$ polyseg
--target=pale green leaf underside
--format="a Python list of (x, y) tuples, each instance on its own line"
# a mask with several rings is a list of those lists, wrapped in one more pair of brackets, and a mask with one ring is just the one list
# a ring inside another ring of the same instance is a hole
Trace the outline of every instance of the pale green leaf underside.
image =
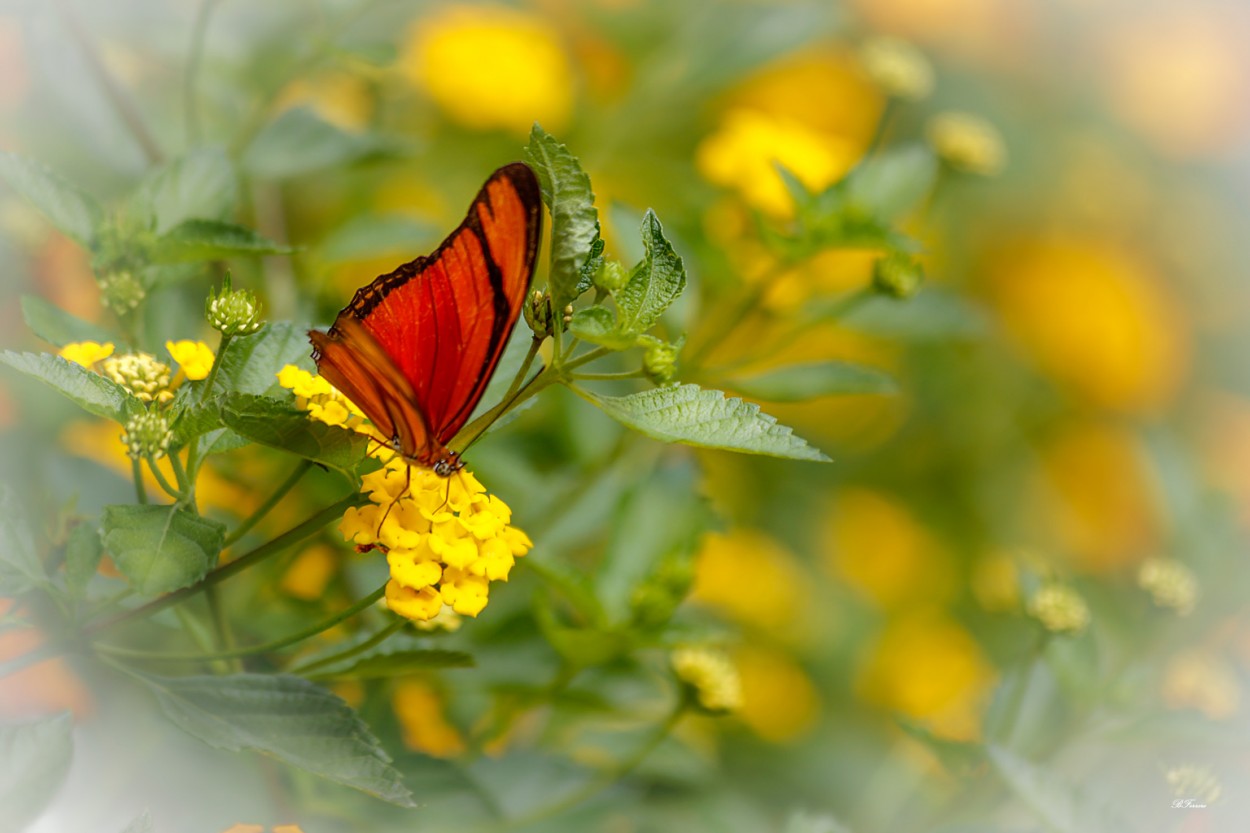
[(775, 418), (760, 411), (759, 406), (736, 398), (727, 398), (722, 391), (704, 389), (692, 384), (660, 388), (620, 397), (598, 395), (581, 388), (574, 388), (578, 394), (624, 425), (658, 440), (703, 447), (803, 460), (829, 461), (827, 456), (792, 433), (792, 429), (777, 422)]

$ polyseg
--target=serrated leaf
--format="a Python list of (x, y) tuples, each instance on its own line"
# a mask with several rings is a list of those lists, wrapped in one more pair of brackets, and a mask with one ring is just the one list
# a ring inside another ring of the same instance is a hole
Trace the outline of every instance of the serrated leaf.
[(190, 585), (202, 578), (216, 561), (223, 546), (225, 531), (224, 524), (197, 515), (191, 511), (173, 506), (124, 504), (105, 506), (102, 518), (103, 544), (117, 566), (138, 593), (150, 596), (173, 591)]
[(663, 235), (663, 229), (654, 212), (647, 210), (642, 222), (641, 234), (646, 254), (642, 262), (633, 272), (627, 285), (612, 295), (618, 310), (618, 328), (623, 333), (643, 333), (654, 324), (668, 307), (684, 290), (686, 278), (683, 264)]
[(1127, 822), (1108, 806), (1092, 798), (1054, 773), (1021, 758), (1004, 748), (991, 745), (988, 749), (989, 760), (1015, 794), (1052, 828), (1063, 833), (1086, 833), (1091, 830), (1103, 833), (1126, 833), (1132, 829)]
[(213, 747), (233, 751), (252, 750), (403, 807), (416, 806), (398, 771), (391, 766), (391, 760), (364, 722), (343, 700), (321, 687), (299, 677), (282, 674), (239, 674), (218, 676), (142, 677), (156, 696), (164, 714), (184, 731)]
[(936, 177), (938, 166), (932, 151), (926, 146), (917, 144), (888, 150), (870, 156), (849, 174), (845, 184), (848, 200), (859, 209), (867, 211), (880, 220), (894, 222), (901, 219), (921, 202), (929, 192)]
[(803, 460), (829, 461), (828, 457), (792, 433), (792, 429), (777, 422), (775, 418), (761, 412), (757, 405), (735, 398), (729, 398), (720, 390), (705, 390), (691, 383), (678, 386), (664, 387), (620, 397), (597, 395), (579, 387), (573, 388), (578, 394), (624, 425), (655, 439), (703, 447)]
[(67, 712), (30, 723), (0, 726), (0, 833), (19, 833), (40, 814), (59, 789), (68, 771), (72, 755), (72, 718)]
[(263, 178), (287, 178), (342, 164), (378, 149), (379, 145), (376, 141), (346, 132), (324, 120), (308, 108), (298, 107), (284, 112), (262, 130), (252, 141), (243, 156), (243, 165), (250, 173)]
[(71, 185), (41, 163), (8, 152), (0, 151), (0, 176), (18, 193), (27, 199), (58, 229), (85, 247), (92, 243), (97, 228), (103, 220), (103, 211), (93, 198)]
[(9, 485), (0, 482), (0, 597), (18, 595), (46, 582), (47, 576), (39, 557), (32, 526), (28, 517), (29, 510), (22, 503)]
[(65, 580), (71, 595), (77, 598), (82, 598), (89, 582), (96, 573), (103, 553), (103, 547), (98, 529), (93, 523), (83, 522), (74, 527), (69, 534), (65, 550)]
[(184, 156), (170, 162), (145, 177), (127, 201), (127, 213), (141, 228), (163, 234), (187, 220), (224, 220), (232, 214), (238, 200), (237, 177), (227, 154), (220, 148), (205, 147), (196, 149)]
[(875, 368), (843, 362), (834, 361), (790, 366), (747, 378), (735, 379), (729, 383), (733, 389), (753, 398), (778, 402), (794, 402), (832, 394), (880, 394), (897, 392), (897, 386), (891, 377)]
[(369, 439), (358, 433), (310, 419), (307, 413), (295, 409), (288, 403), (255, 395), (234, 393), (226, 396), (221, 412), (224, 423), (235, 432), (246, 439), (286, 451), (314, 462), (340, 471), (352, 478), (366, 456)]
[(306, 328), (283, 322), (275, 322), (267, 325), (256, 334), (233, 338), (221, 360), (218, 383), (226, 391), (255, 394), (282, 391), (277, 381), (277, 374), (286, 364), (296, 364), (307, 369), (312, 368), (311, 349)]
[(36, 296), (23, 295), (20, 300), (23, 317), (31, 332), (40, 338), (59, 348), (73, 342), (90, 341), (102, 343), (114, 341), (114, 336), (107, 329), (81, 319)]
[(600, 305), (579, 310), (572, 317), (568, 329), (573, 335), (587, 342), (617, 350), (623, 350), (634, 346), (637, 341), (637, 335), (621, 333), (617, 326), (616, 315), (609, 309)]
[(549, 286), (554, 308), (560, 310), (577, 298), (581, 281), (581, 269), (591, 254), (594, 243), (599, 237), (599, 222), (590, 180), (577, 158), (564, 146), (535, 123), (524, 153), (526, 162), (533, 168), (538, 178), (543, 198), (551, 213), (552, 220)]
[(126, 389), (106, 378), (55, 355), (43, 353), (19, 353), (4, 351), (0, 356), (0, 362), (40, 381), (55, 389), (89, 413), (123, 423), (132, 415), (144, 410), (143, 404)]
[(292, 253), (293, 249), (270, 240), (247, 228), (223, 221), (194, 219), (184, 221), (157, 239), (150, 253), (153, 263), (181, 263), (220, 259), (236, 256), (255, 256)]

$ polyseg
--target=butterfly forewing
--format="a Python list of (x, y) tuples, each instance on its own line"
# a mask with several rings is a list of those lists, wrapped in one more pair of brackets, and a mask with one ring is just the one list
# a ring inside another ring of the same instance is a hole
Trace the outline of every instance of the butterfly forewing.
[(312, 335), (321, 373), (353, 400), (388, 437), (397, 438), (403, 455), (429, 466), (447, 454), (445, 446), (469, 418), (492, 376), (523, 305), (535, 264), (541, 230), (541, 199), (537, 179), (527, 166), (517, 163), (496, 170), (475, 198), (463, 223), (430, 256), (415, 259), (360, 289), (328, 333)]

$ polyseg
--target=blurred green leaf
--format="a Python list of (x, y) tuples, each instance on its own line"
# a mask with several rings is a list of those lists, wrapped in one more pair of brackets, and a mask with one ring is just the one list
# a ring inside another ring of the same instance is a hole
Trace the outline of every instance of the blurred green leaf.
[(366, 451), (370, 440), (362, 434), (310, 419), (307, 413), (294, 409), (289, 403), (249, 394), (227, 394), (222, 409), (222, 419), (227, 426), (241, 436), (255, 442), (283, 450), (353, 477), (366, 459)]
[(40, 338), (59, 348), (73, 342), (90, 341), (104, 343), (115, 341), (114, 337), (107, 329), (83, 320), (36, 296), (22, 295), (20, 301), (23, 317), (31, 332)]
[(127, 213), (140, 228), (164, 234), (187, 220), (224, 220), (231, 216), (239, 199), (236, 173), (224, 150), (214, 147), (202, 147), (167, 163), (144, 178), (126, 203)]
[(247, 171), (257, 177), (279, 179), (292, 177), (322, 169), (342, 165), (379, 149), (381, 145), (376, 140), (346, 132), (321, 118), (310, 109), (298, 107), (284, 112), (262, 130), (252, 141), (244, 153), (242, 164)]
[(577, 159), (565, 146), (535, 124), (524, 153), (525, 159), (537, 175), (545, 202), (550, 210), (552, 219), (551, 244), (551, 263), (548, 277), (553, 307), (560, 311), (580, 295), (582, 268), (593, 255), (592, 247), (599, 238), (599, 222), (590, 180)]
[(193, 219), (184, 221), (156, 240), (150, 254), (152, 261), (158, 263), (178, 263), (221, 259), (237, 256), (256, 256), (292, 253), (293, 249), (267, 239), (247, 228), (222, 221)]
[(915, 144), (902, 147), (889, 149), (868, 157), (847, 176), (846, 183), (849, 201), (859, 209), (869, 212), (878, 219), (893, 222), (901, 220), (925, 198), (933, 186), (938, 168), (932, 152), (926, 145)]
[(890, 376), (872, 367), (834, 361), (789, 366), (751, 377), (734, 379), (728, 383), (733, 389), (753, 398), (779, 402), (794, 402), (832, 394), (884, 394), (897, 392), (897, 385)]
[(189, 510), (167, 505), (122, 505), (105, 506), (102, 520), (103, 544), (117, 566), (139, 594), (153, 596), (189, 586), (202, 578), (216, 561), (223, 545), (225, 530), (224, 524), (200, 516)]
[(600, 306), (593, 306), (578, 310), (573, 316), (567, 329), (570, 333), (586, 342), (607, 347), (614, 350), (623, 350), (635, 346), (638, 335), (619, 332), (615, 314), (610, 309)]
[[(432, 224), (401, 214), (379, 215), (369, 214), (352, 218), (322, 239), (317, 248), (317, 253), (321, 261), (327, 264), (336, 264), (361, 259), (372, 259), (386, 253), (395, 252), (399, 258), (410, 259), (417, 248), (427, 242), (436, 231)], [(374, 277), (361, 275), (363, 280)]]
[(626, 286), (612, 295), (618, 309), (618, 328), (623, 333), (642, 333), (649, 329), (685, 288), (686, 276), (681, 258), (677, 256), (663, 234), (663, 230), (654, 212), (648, 210), (644, 216), (641, 228), (643, 242), (646, 254), (641, 264), (634, 269)]
[(37, 818), (59, 789), (69, 769), (72, 753), (72, 719), (68, 711), (60, 714), (29, 723), (0, 726), (0, 833), (18, 833)]
[(103, 211), (95, 200), (63, 179), (41, 163), (8, 152), (0, 151), (0, 176), (18, 193), (28, 200), (58, 229), (85, 247), (89, 247), (93, 242), (96, 229), (103, 220)]
[(129, 417), (143, 410), (145, 406), (126, 389), (110, 380), (56, 355), (44, 353), (19, 353), (4, 351), (0, 356), (0, 362), (7, 365), (52, 387), (89, 413), (124, 424)]
[(0, 483), (0, 596), (15, 596), (46, 583), (47, 576), (40, 559), (27, 509), (19, 500), (9, 484)]
[(988, 750), (989, 758), (997, 771), (1015, 794), (1052, 828), (1063, 833), (1088, 833), (1095, 830), (1101, 833), (1118, 833), (1132, 830), (1131, 826), (1108, 806), (1089, 797), (1080, 790), (1051, 772), (1025, 760), (999, 746), (990, 746)]
[(573, 388), (578, 394), (624, 425), (660, 441), (795, 459), (828, 462), (828, 457), (792, 433), (792, 429), (778, 423), (775, 418), (761, 412), (757, 405), (735, 398), (728, 398), (722, 391), (702, 389), (692, 383), (655, 389), (621, 397), (597, 395), (579, 387)]
[(277, 381), (277, 374), (286, 364), (294, 364), (308, 369), (312, 368), (311, 350), (306, 327), (299, 327), (287, 322), (271, 322), (260, 331), (252, 335), (233, 338), (222, 360), (217, 383), (225, 390), (250, 394), (285, 393)]
[(99, 530), (93, 522), (83, 522), (73, 527), (69, 534), (65, 550), (65, 580), (70, 593), (74, 598), (82, 598), (90, 581), (95, 575), (103, 553), (103, 548)]
[[(988, 314), (969, 300), (949, 292), (927, 286), (909, 299), (903, 300), (879, 296), (866, 299), (843, 316), (840, 321), (849, 328), (887, 337), (922, 341), (946, 339), (976, 340), (987, 337), (992, 330)], [(812, 307), (811, 314), (820, 315), (819, 307)]]
[(232, 751), (255, 750), (335, 782), (344, 784), (401, 807), (416, 806), (398, 771), (391, 766), (391, 759), (357, 713), (331, 692), (302, 678), (283, 674), (236, 674), (218, 676), (140, 677), (155, 694), (165, 715), (183, 730), (211, 746)]

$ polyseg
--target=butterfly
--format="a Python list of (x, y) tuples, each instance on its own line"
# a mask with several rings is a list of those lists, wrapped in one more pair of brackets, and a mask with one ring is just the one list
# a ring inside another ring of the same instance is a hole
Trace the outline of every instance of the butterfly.
[(526, 300), (536, 260), (542, 225), (542, 201), (537, 177), (527, 165), (514, 162), (493, 172), (471, 204), (464, 221), (428, 256), (419, 257), (359, 289), (328, 330), (308, 332), (319, 374), (357, 405), (393, 450), (409, 463), (426, 467), (446, 478), (464, 466), (459, 454), (446, 446), (468, 420), (490, 381)]

